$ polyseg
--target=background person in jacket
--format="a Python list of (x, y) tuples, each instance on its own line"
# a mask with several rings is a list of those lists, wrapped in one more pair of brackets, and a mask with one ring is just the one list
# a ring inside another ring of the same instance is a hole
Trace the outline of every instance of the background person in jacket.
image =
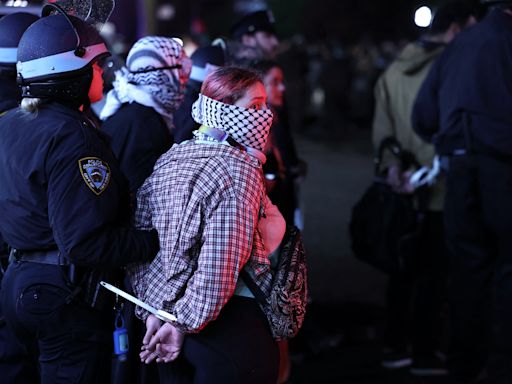
[(151, 260), (160, 248), (156, 231), (140, 231), (129, 227), (128, 188), (114, 157), (103, 136), (89, 121), (81, 110), (91, 102), (99, 100), (103, 95), (101, 71), (97, 61), (109, 53), (97, 31), (80, 19), (60, 13), (35, 21), (22, 36), (17, 52), (18, 72), (22, 93), (21, 107), (10, 111), (0, 119), (0, 214), (0, 232), (11, 248), (12, 260), (4, 276), (1, 300), (8, 325), (38, 365), (31, 368), (40, 373), (42, 383), (70, 382), (79, 383), (108, 383), (111, 359), (113, 320), (112, 311), (113, 297), (98, 294), (99, 280), (108, 276), (108, 272), (132, 262)]
[[(444, 180), (438, 179), (429, 191), (430, 199), (424, 225), (417, 249), (422, 250), (411, 256), (413, 270), (407, 269), (389, 276), (387, 291), (387, 317), (382, 364), (385, 368), (394, 369), (412, 364), (411, 373), (419, 375), (436, 375), (449, 373), (435, 353), (439, 348), (439, 335), (442, 307), (446, 282), (447, 258), (443, 230), (443, 220), (442, 213), (444, 193)], [(390, 136), (396, 138), (405, 150), (411, 152), (422, 166), (431, 167), (435, 153), (433, 146), (425, 142), (414, 133), (411, 121), (412, 107), (418, 91), (432, 65), (444, 49), (462, 29), (476, 22), (472, 9), (462, 1), (452, 1), (440, 6), (435, 13), (429, 32), (418, 40), (407, 45), (377, 81), (374, 92), (376, 104), (372, 131), (374, 148), (377, 150), (382, 140)], [(384, 157), (384, 165), (387, 165), (388, 183), (399, 193), (410, 193), (413, 188), (409, 185), (410, 170), (401, 170), (399, 164), (393, 163), (393, 159)], [(412, 359), (408, 349), (412, 343)]]
[[(18, 43), (23, 33), (38, 17), (28, 13), (19, 12), (4, 16), (0, 21), (0, 117), (9, 110), (17, 107), (21, 98), (20, 90), (16, 83), (16, 68)], [(0, 372), (2, 372), (2, 380), (9, 383), (29, 383), (38, 381), (38, 375), (36, 370), (32, 369), (34, 363), (30, 361), (28, 353), (15, 337), (7, 325), (3, 316), (0, 302)], [(8, 263), (8, 248), (0, 236), (0, 284)]]
[[(141, 356), (143, 361), (171, 362), (181, 353), (186, 363), (193, 366), (193, 383), (235, 383), (276, 384), (279, 361), (277, 343), (273, 340), (266, 318), (255, 299), (240, 277), (240, 272), (243, 267), (264, 292), (268, 292), (271, 277), (269, 253), (276, 249), (283, 237), (285, 225), (282, 217), (266, 196), (261, 170), (265, 158), (263, 153), (272, 121), (272, 112), (267, 109), (265, 88), (258, 73), (246, 69), (225, 67), (212, 72), (206, 79), (191, 114), (202, 127), (194, 133), (195, 139), (176, 145), (159, 159), (152, 174), (137, 193), (136, 223), (141, 228), (157, 227), (164, 246), (154, 262), (133, 268), (132, 282), (138, 296), (143, 300), (176, 316), (177, 322), (163, 324), (153, 316), (143, 311), (138, 313), (146, 323), (147, 331)], [(174, 382), (171, 371), (165, 382)]]
[(465, 383), (475, 378), (485, 365), (489, 383), (508, 383), (512, 375), (512, 281), (510, 273), (512, 269), (512, 181), (512, 117), (511, 113), (512, 95), (512, 1), (485, 1), (496, 5), (480, 23), (460, 34), (435, 63), (420, 90), (413, 111), (414, 130), (423, 138), (434, 143), (437, 153), (443, 156), (442, 162), (447, 170), (444, 212), (446, 238), (450, 251), (450, 263), (452, 267), (452, 281), (450, 292), (452, 301), (453, 371), (457, 379)]
[(106, 103), (100, 115), (103, 121), (102, 128), (111, 138), (111, 147), (119, 161), (121, 170), (129, 182), (130, 191), (134, 194), (151, 173), (156, 160), (172, 146), (173, 142), (174, 119), (173, 115), (183, 101), (185, 86), (191, 70), (191, 62), (180, 44), (170, 37), (147, 36), (137, 41), (128, 53), (126, 66), (116, 73), (116, 79), (113, 83), (113, 88), (107, 95)]

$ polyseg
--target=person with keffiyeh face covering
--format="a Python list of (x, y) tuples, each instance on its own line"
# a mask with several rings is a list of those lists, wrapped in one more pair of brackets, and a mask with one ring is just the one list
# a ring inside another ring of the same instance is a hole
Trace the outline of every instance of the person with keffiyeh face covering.
[(111, 147), (121, 163), (121, 169), (129, 181), (131, 191), (135, 192), (150, 173), (158, 157), (170, 148), (173, 142), (173, 114), (183, 101), (185, 86), (190, 73), (191, 63), (179, 42), (173, 38), (156, 36), (147, 36), (136, 42), (129, 52), (126, 66), (117, 71), (112, 90), (108, 93), (106, 102), (99, 118), (104, 121), (102, 128), (111, 138)]
[[(190, 71), (191, 63), (179, 42), (169, 37), (147, 36), (136, 42), (129, 52), (125, 66), (116, 72), (112, 90), (107, 95), (107, 99), (99, 118), (104, 121), (101, 129), (110, 136), (111, 148), (119, 161), (121, 170), (128, 180), (132, 198), (140, 186), (151, 173), (156, 160), (173, 145), (173, 115), (183, 100), (184, 90)], [(150, 382), (157, 375), (156, 370), (150, 367), (139, 366), (136, 348), (131, 348), (126, 362), (114, 363), (113, 370), (116, 383)], [(144, 332), (143, 326), (134, 316), (134, 305), (125, 302), (123, 312), (132, 345), (139, 343)], [(126, 280), (124, 289), (131, 291), (130, 283)]]
[(146, 322), (147, 331), (143, 341), (141, 360), (147, 363), (154, 361), (171, 364), (161, 364), (161, 383), (176, 383), (174, 364), (190, 367), (191, 383), (231, 383), (276, 384), (279, 360), (277, 344), (273, 339), (265, 317), (254, 297), (240, 277), (241, 268), (248, 272), (262, 291), (268, 293), (272, 279), (270, 254), (278, 247), (283, 237), (285, 227), (284, 218), (266, 196), (261, 166), (265, 161), (264, 150), (272, 120), (272, 112), (267, 108), (265, 87), (259, 74), (249, 69), (223, 67), (208, 75), (192, 108), (192, 116), (201, 127), (194, 132), (194, 138), (174, 146), (157, 161), (153, 172), (138, 191), (135, 221), (137, 228), (156, 227), (163, 247), (153, 263), (135, 265), (128, 270), (137, 296), (149, 304), (175, 315), (178, 321), (162, 323), (156, 318), (138, 307), (137, 315)]

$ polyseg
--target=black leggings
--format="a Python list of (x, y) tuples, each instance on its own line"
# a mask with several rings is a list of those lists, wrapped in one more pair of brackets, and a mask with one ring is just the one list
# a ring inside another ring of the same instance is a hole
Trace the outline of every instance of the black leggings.
[(234, 296), (225, 306), (216, 320), (208, 324), (200, 333), (187, 336), (180, 356), (177, 361), (169, 364), (161, 364), (160, 369), (161, 383), (228, 384), (275, 384), (277, 380), (279, 363), (279, 353), (278, 348), (269, 331), (266, 319), (254, 299)]

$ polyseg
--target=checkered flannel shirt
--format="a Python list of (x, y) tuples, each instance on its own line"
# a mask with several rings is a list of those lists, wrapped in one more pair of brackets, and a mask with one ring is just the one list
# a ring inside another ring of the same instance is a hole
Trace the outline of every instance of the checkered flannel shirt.
[[(128, 269), (135, 292), (140, 299), (155, 307), (174, 314), (178, 319), (175, 325), (187, 333), (198, 332), (218, 316), (221, 309), (234, 293), (240, 270), (247, 263), (247, 269), (262, 290), (268, 292), (271, 280), (270, 265), (257, 225), (259, 216), (263, 210), (265, 194), (260, 161), (240, 150), (223, 144), (201, 144), (191, 141), (173, 147), (158, 160), (152, 173), (139, 190), (137, 195), (136, 226), (143, 229), (156, 228), (159, 234), (160, 251), (151, 263), (135, 265)], [(149, 313), (139, 308), (136, 315), (145, 321)]]

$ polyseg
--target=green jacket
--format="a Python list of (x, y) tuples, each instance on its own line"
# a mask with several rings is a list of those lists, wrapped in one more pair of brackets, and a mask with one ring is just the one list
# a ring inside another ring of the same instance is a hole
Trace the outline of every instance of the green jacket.
[[(432, 64), (442, 51), (445, 46), (440, 46), (433, 50), (427, 51), (419, 41), (407, 45), (379, 78), (374, 89), (375, 101), (375, 111), (372, 132), (373, 145), (376, 150), (382, 139), (389, 136), (393, 136), (401, 143), (402, 147), (415, 155), (420, 164), (431, 167), (435, 152), (434, 147), (424, 141), (414, 133), (411, 120), (412, 110), (416, 96)], [(443, 209), (444, 187), (443, 180), (439, 178), (432, 189), (432, 193), (429, 210), (439, 211)], [(389, 157), (384, 157), (384, 165), (390, 165), (393, 160)]]

